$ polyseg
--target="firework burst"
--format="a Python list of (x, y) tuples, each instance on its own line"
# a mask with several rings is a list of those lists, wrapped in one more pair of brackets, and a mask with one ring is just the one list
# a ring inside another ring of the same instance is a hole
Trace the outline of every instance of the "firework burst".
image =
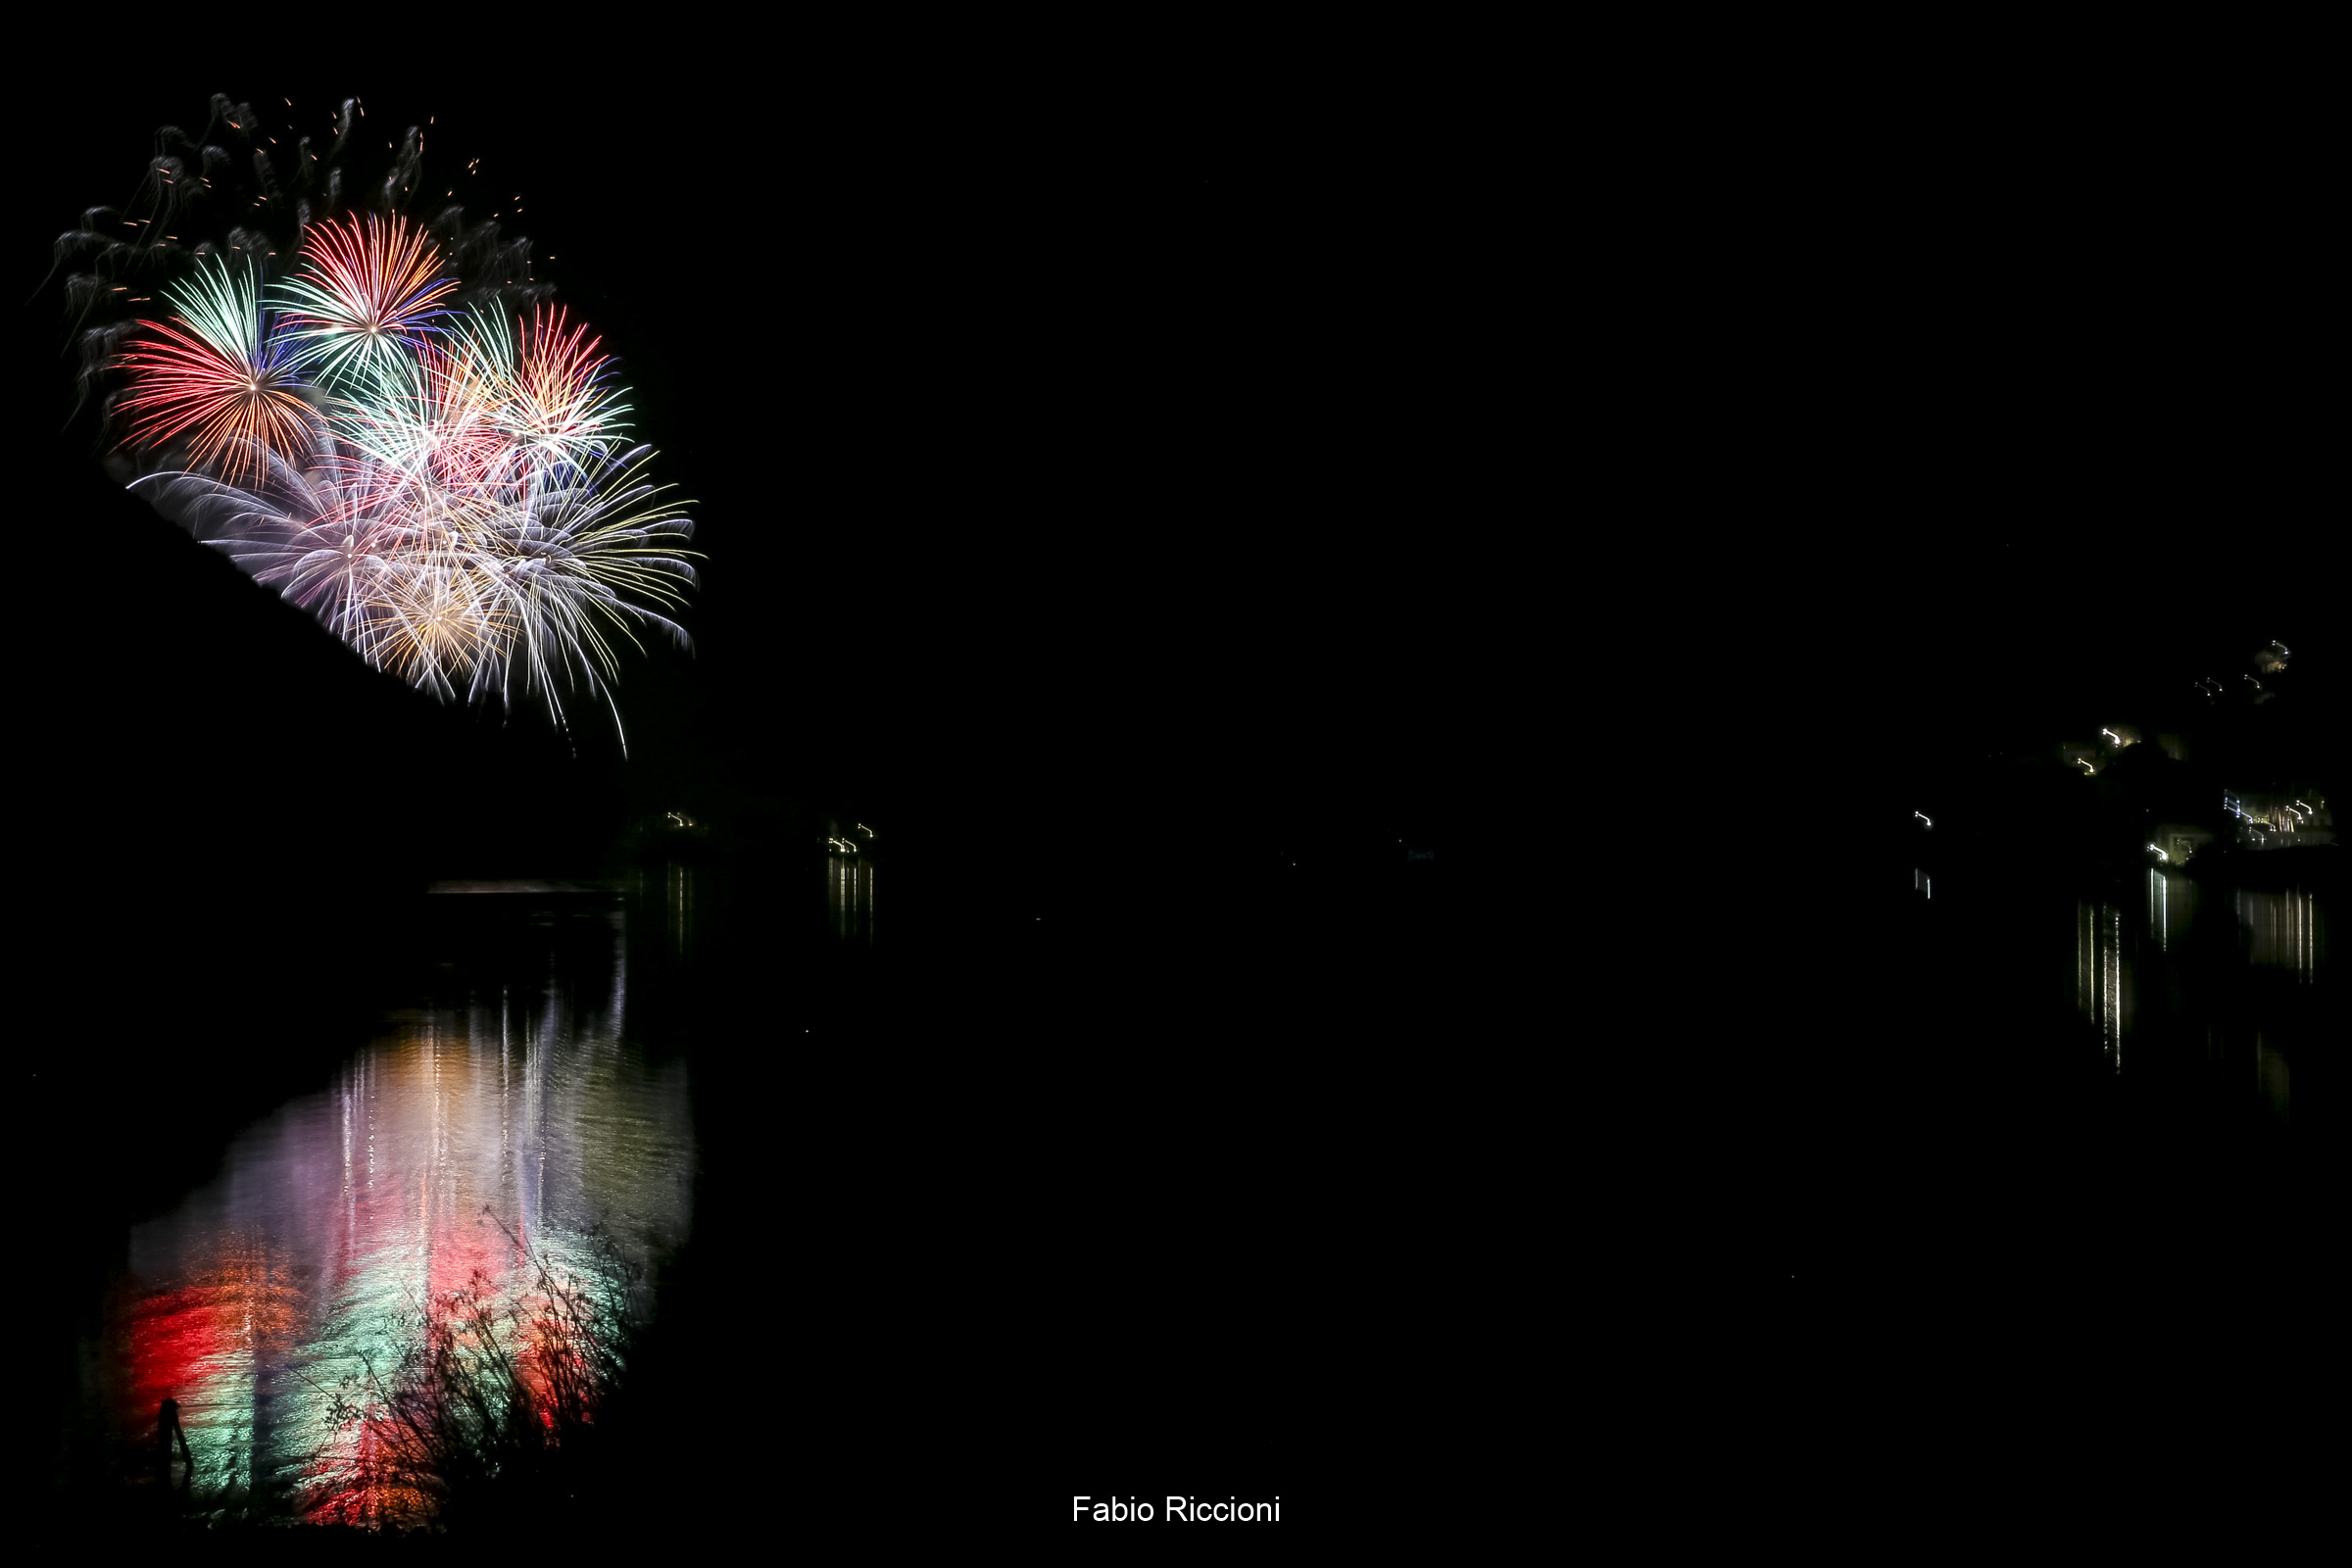
[[(315, 219), (306, 195), (291, 214), (304, 242), (283, 247), (293, 275), (271, 285), (264, 273), (281, 249), (250, 226), (183, 256), (171, 246), (92, 245), (79, 229), (58, 248), (120, 269), (176, 266), (181, 275), (159, 290), (178, 311), (167, 323), (132, 319), (84, 329), (85, 364), (127, 378), (114, 406), (128, 448), (157, 456), (133, 487), (340, 638), (369, 664), (446, 699), (541, 706), (560, 726), (573, 698), (601, 701), (620, 722), (612, 690), (623, 653), (653, 636), (687, 645), (674, 614), (696, 578), (689, 518), (649, 473), (653, 453), (630, 436), (628, 397), (599, 337), (544, 299), (545, 285), (527, 278), (527, 243), (500, 241), (492, 224), (466, 229), (457, 209), (420, 227), (389, 210), (417, 183), (421, 143), (412, 130), (392, 176), (368, 186), (382, 211)], [(141, 195), (162, 216), (121, 220), (129, 229), (190, 225), (178, 155), (159, 153)], [(259, 183), (239, 221), (284, 205), (268, 157), (256, 154)], [(97, 272), (68, 278), (69, 304), (124, 296)], [(335, 203), (342, 186), (331, 169), (320, 191), (298, 160), (285, 182)], [(198, 163), (225, 178), (228, 165), (208, 147)], [(229, 127), (246, 132), (251, 111), (235, 105)]]
[(296, 345), (299, 363), (330, 380), (339, 372), (380, 370), (422, 342), (432, 323), (446, 313), (440, 304), (457, 289), (454, 281), (439, 274), (439, 255), (424, 233), (398, 220), (369, 219), (320, 223), (306, 240), (300, 271), (284, 288), (287, 333)]
[(202, 258), (188, 281), (167, 290), (167, 297), (181, 310), (172, 323), (151, 323), (152, 340), (123, 356), (132, 386), (121, 406), (131, 417), (129, 439), (143, 446), (161, 446), (185, 433), (194, 463), (220, 466), (232, 475), (258, 472), (264, 452), (293, 458), (313, 440), (314, 412), (301, 394), (284, 332), (271, 330), (259, 304), (253, 268), (244, 262)]
[(540, 309), (523, 327), (521, 353), (513, 372), (512, 395), (505, 409), (508, 429), (521, 443), (554, 460), (577, 466), (619, 447), (628, 410), (610, 380), (610, 359), (597, 353), (602, 340), (587, 338), (585, 325), (567, 325), (564, 311)]

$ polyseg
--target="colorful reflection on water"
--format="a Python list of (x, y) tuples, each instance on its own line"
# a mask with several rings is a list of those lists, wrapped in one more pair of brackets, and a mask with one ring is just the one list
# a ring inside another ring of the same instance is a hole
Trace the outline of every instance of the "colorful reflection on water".
[(550, 979), (461, 1010), (398, 1014), (392, 1034), (348, 1061), (330, 1092), (290, 1103), (237, 1141), (214, 1184), (131, 1234), (128, 1283), (118, 1303), (114, 1394), (125, 1434), (152, 1434), (162, 1399), (177, 1398), (201, 1494), (294, 1501), (317, 1471), (354, 1457), (325, 1418), (331, 1393), (346, 1375), (389, 1366), (398, 1351), (396, 1322), (482, 1277), (493, 1289), (520, 1294), (530, 1281), (523, 1248), (605, 1290), (627, 1290), (624, 1275), (687, 1234), (694, 1156), (684, 1065), (656, 1068), (621, 1041), (626, 954), (614, 915), (610, 980)]

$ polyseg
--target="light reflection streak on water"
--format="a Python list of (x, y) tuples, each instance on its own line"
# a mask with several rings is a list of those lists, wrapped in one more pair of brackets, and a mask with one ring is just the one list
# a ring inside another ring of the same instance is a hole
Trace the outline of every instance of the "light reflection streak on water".
[(2318, 912), (2315, 896), (2307, 890), (2298, 889), (2281, 892), (2238, 890), (2234, 906), (2238, 923), (2249, 935), (2248, 960), (2258, 966), (2288, 969), (2299, 985), (2312, 983), (2316, 971)]
[(842, 939), (861, 939), (870, 944), (874, 935), (873, 897), (874, 867), (864, 857), (835, 853), (828, 856), (827, 903), (829, 928)]
[(2127, 1026), (2131, 975), (2122, 958), (2124, 936), (2121, 907), (2109, 905), (2079, 902), (2077, 919), (2078, 1007), (2098, 1026), (2103, 1053), (2121, 1073), (2121, 1042)]
[(617, 1288), (586, 1238), (603, 1221), (624, 1257), (641, 1263), (687, 1232), (693, 1152), (684, 1068), (650, 1069), (618, 1037), (624, 964), (616, 933), (614, 966), (601, 996), (571, 997), (558, 981), (518, 1003), (512, 988), (466, 1010), (404, 1015), (391, 1035), (351, 1059), (329, 1093), (293, 1102), (236, 1142), (219, 1178), (172, 1213), (135, 1228), (128, 1247), (132, 1281), (119, 1306), (115, 1394), (127, 1432), (151, 1434), (161, 1398), (177, 1398), (201, 1493), (262, 1494), (298, 1485), (326, 1443), (323, 1393), (369, 1359), (386, 1366), (397, 1345), (386, 1320), (466, 1285), (477, 1271), (504, 1290), (520, 1284), (519, 1258), (484, 1205), (524, 1244), (603, 1289)]
[(2289, 1105), (2289, 1072), (2286, 1056), (2271, 1047), (2258, 1033), (2255, 1053), (2256, 1090), (2277, 1116), (2283, 1120), (2287, 1117)]
[(693, 867), (672, 861), (666, 868), (664, 894), (665, 915), (672, 954), (681, 956), (686, 953), (694, 935), (696, 879)]
[[(2158, 1048), (2155, 1055), (2135, 1044), (2136, 1070), (2146, 1071), (2167, 1045), (2202, 1037), (2205, 1061), (2250, 1060), (2254, 1092), (2282, 1127), (2288, 1118), (2290, 1058), (2310, 1038), (2324, 1051), (2341, 1034), (2340, 1022), (2287, 992), (2318, 985), (2318, 968), (2329, 958), (2329, 928), (2325, 902), (2310, 889), (2269, 890), (2230, 887), (2227, 902), (2211, 905), (2211, 919), (2238, 936), (2236, 951), (2192, 939), (2208, 927), (2203, 903), (2208, 893), (2194, 877), (2159, 868), (2144, 890), (2145, 924), (2122, 919), (2125, 909), (2104, 901), (2078, 901), (2075, 918), (2077, 1007), (2098, 1030), (2103, 1054), (2121, 1071), (2123, 1039), (2128, 1033)], [(2256, 974), (2271, 971), (2264, 983), (2242, 992), (2233, 985), (2214, 986), (2215, 966), (2240, 965)], [(2170, 940), (2176, 933), (2185, 939), (2177, 954)]]
[(2109, 907), (2107, 911), (2109, 941), (2106, 954), (2107, 1004), (2105, 1014), (2105, 1030), (2109, 1051), (2117, 1071), (2121, 1070), (2121, 1052), (2123, 992), (2121, 954), (2121, 909)]

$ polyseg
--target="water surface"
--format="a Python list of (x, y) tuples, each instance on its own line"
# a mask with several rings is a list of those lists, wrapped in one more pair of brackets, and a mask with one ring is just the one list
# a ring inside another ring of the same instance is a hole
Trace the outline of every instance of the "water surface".
[(533, 1254), (610, 1293), (687, 1235), (695, 1156), (685, 1065), (654, 1059), (627, 1032), (627, 950), (619, 908), (603, 900), (563, 913), (496, 893), (473, 906), (506, 926), (462, 1004), (396, 1013), (380, 1039), (343, 1063), (328, 1091), (293, 1101), (235, 1140), (215, 1180), (133, 1231), (115, 1307), (110, 1396), (124, 1433), (152, 1432), (161, 1400), (178, 1400), (201, 1492), (294, 1502), (351, 1441), (324, 1422), (330, 1395), (347, 1376), (389, 1366), (402, 1339), (397, 1322), (473, 1285), (513, 1294), (530, 1283)]

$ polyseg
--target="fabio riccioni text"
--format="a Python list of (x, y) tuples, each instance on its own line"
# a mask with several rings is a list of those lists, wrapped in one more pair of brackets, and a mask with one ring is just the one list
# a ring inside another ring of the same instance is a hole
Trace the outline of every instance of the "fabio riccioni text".
[(1083, 1495), (1072, 1496), (1072, 1522), (1152, 1522), (1157, 1519), (1173, 1522), (1280, 1522), (1280, 1495), (1267, 1502), (1231, 1498), (1206, 1501), (1189, 1496), (1168, 1495), (1161, 1505), (1132, 1498), (1096, 1499)]

